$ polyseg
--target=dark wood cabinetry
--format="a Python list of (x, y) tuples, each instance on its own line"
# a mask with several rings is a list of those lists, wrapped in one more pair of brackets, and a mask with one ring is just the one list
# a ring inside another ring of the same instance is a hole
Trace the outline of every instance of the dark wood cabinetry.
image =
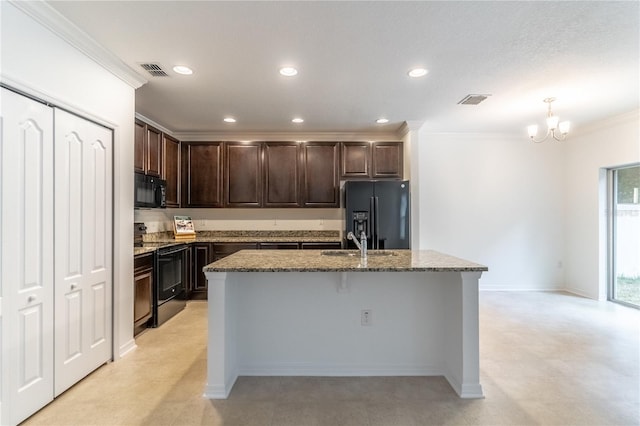
[(224, 169), (225, 177), (225, 207), (262, 207), (263, 178), (262, 173), (262, 143), (256, 143), (228, 142), (224, 144), (225, 150), (225, 165)]
[(341, 145), (341, 177), (346, 178), (370, 178), (371, 142), (343, 142)]
[(146, 328), (148, 322), (152, 315), (152, 300), (154, 257), (153, 253), (146, 254), (135, 256), (134, 261), (134, 335), (138, 334)]
[(336, 208), (340, 206), (339, 191), (339, 179), (397, 179), (403, 177), (403, 142), (181, 142), (136, 119), (135, 126), (135, 170), (153, 176), (158, 176), (166, 180), (166, 207), (202, 207), (209, 208), (232, 207), (305, 207)]
[(395, 142), (377, 142), (372, 145), (372, 157), (371, 178), (401, 178), (403, 175), (403, 144)]
[(340, 176), (343, 178), (355, 179), (360, 178), (370, 179), (371, 178), (391, 178), (395, 179), (402, 178), (403, 174), (403, 142), (341, 142), (341, 153)]
[(192, 286), (191, 297), (194, 299), (207, 299), (207, 282), (204, 272), (202, 271), (203, 267), (212, 262), (214, 258), (214, 254), (213, 243), (194, 243), (192, 246)]
[(208, 289), (206, 277), (202, 269), (207, 265), (214, 261), (219, 260), (238, 251), (246, 249), (258, 249), (258, 243), (214, 243), (198, 242), (192, 244), (191, 253), (191, 262), (192, 266), (191, 273), (191, 299), (207, 299), (207, 291)]
[(174, 138), (163, 133), (162, 137), (163, 141), (162, 145), (163, 149), (163, 156), (162, 179), (166, 180), (166, 203), (167, 207), (180, 207), (180, 142)]
[(342, 248), (342, 244), (339, 242), (303, 242), (300, 245), (300, 249), (326, 250), (337, 250)]
[(326, 208), (339, 207), (340, 203), (339, 196), (338, 163), (339, 154), (338, 147), (339, 143), (317, 142), (307, 142), (302, 144), (302, 201), (304, 207), (322, 207)]
[(134, 171), (137, 172), (145, 173), (146, 165), (145, 167), (146, 159), (145, 138), (146, 128), (146, 124), (138, 120), (135, 120), (134, 135)]
[(146, 149), (147, 155), (146, 174), (153, 176), (160, 177), (162, 173), (162, 135), (160, 131), (146, 124)]
[(214, 260), (219, 260), (241, 250), (254, 250), (258, 248), (258, 243), (214, 243)]
[(181, 152), (182, 176), (182, 207), (223, 207), (223, 175), (222, 170), (223, 142), (183, 142)]
[(264, 250), (296, 250), (300, 248), (298, 242), (260, 242), (259, 245), (259, 249)]
[(301, 176), (300, 169), (300, 144), (296, 142), (266, 142), (264, 145), (264, 192), (263, 207), (300, 207), (300, 180)]
[(184, 276), (185, 290), (185, 299), (189, 300), (192, 298), (193, 288), (194, 264), (193, 266), (193, 250), (190, 246), (185, 252)]
[(162, 133), (153, 127), (139, 120), (135, 120), (134, 139), (134, 170), (151, 176), (160, 177), (162, 172)]

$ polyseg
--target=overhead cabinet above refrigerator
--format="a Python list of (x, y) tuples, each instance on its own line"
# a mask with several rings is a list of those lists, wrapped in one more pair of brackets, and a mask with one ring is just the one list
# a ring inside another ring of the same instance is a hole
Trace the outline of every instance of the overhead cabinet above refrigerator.
[[(410, 249), (410, 200), (409, 181), (347, 181), (344, 186), (345, 196), (345, 238), (348, 232), (353, 232), (359, 239), (362, 232), (366, 234), (369, 249)], [(355, 248), (354, 242), (345, 239), (345, 248)]]

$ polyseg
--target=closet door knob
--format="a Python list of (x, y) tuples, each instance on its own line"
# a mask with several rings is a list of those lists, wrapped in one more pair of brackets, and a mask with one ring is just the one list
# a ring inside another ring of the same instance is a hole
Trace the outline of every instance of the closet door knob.
[(71, 284), (70, 289), (72, 291), (76, 290), (77, 288), (77, 284), (73, 283), (75, 284)]
[(28, 295), (27, 301), (28, 303), (32, 303), (32, 302), (36, 301), (37, 298), (36, 295), (30, 295), (29, 297)]

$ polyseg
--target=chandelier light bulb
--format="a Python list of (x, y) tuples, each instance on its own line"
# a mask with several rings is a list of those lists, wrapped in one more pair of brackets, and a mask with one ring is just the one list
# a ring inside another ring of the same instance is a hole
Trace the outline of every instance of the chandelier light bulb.
[(537, 134), (538, 130), (538, 125), (531, 125), (527, 127), (528, 134), (530, 138), (534, 138)]
[(547, 125), (550, 130), (554, 130), (557, 128), (559, 119), (557, 116), (549, 116), (546, 121), (547, 123)]
[(562, 135), (566, 135), (570, 130), (570, 122), (568, 121), (564, 121), (559, 123), (559, 130)]

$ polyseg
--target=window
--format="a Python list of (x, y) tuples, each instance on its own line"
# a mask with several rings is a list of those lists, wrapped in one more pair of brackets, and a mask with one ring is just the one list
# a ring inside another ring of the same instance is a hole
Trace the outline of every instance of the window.
[(611, 213), (609, 227), (610, 232), (609, 241), (609, 300), (635, 307), (640, 309), (640, 165), (611, 169), (610, 171), (609, 200)]

